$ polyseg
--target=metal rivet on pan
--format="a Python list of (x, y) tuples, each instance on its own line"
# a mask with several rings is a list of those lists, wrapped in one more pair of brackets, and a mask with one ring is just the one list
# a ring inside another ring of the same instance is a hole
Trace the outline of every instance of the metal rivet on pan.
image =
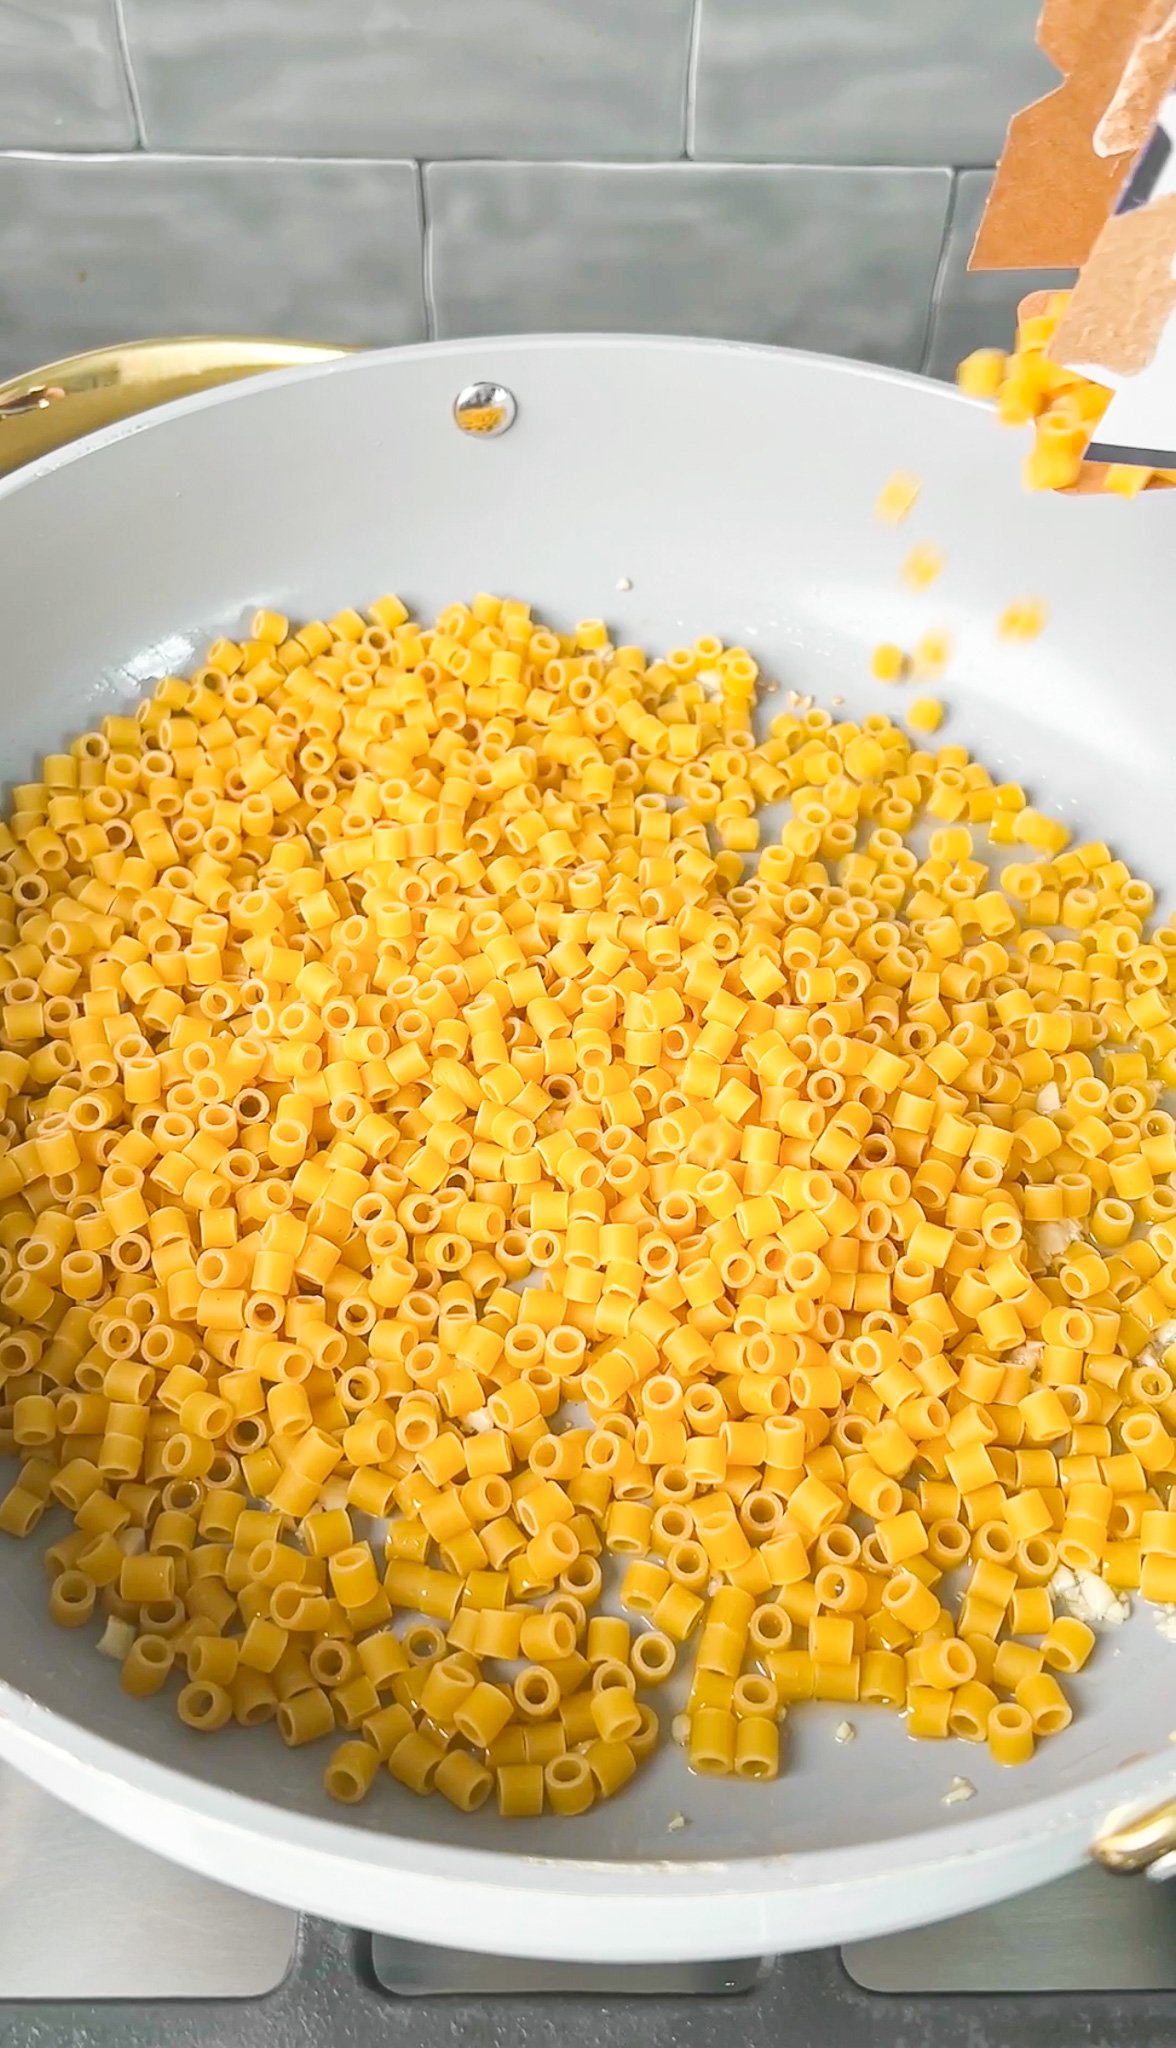
[(17, 394), (7, 400), (0, 400), (0, 419), (16, 418), (34, 412), (44, 410), (53, 402), (66, 396), (65, 390), (57, 386), (35, 386)]
[(517, 403), (513, 394), (503, 386), (490, 382), (480, 382), (466, 386), (458, 393), (453, 406), (453, 417), (460, 430), (465, 433), (490, 438), (503, 434), (512, 426), (517, 415)]
[(1162, 1872), (1166, 1876), (1173, 1874), (1171, 1866), (1176, 1854), (1176, 1800), (1142, 1817), (1123, 1822), (1113, 1818), (1112, 1825), (1096, 1838), (1092, 1846), (1092, 1854), (1105, 1868), (1116, 1871), (1133, 1871), (1146, 1869), (1154, 1876), (1160, 1875), (1162, 1865), (1170, 1866)]

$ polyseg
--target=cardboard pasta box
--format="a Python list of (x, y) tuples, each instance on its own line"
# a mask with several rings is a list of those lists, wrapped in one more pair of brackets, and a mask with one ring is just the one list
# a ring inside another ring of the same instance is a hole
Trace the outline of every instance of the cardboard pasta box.
[[(970, 262), (975, 269), (1078, 267), (1078, 281), (1068, 295), (1033, 294), (1021, 306), (1021, 336), (1041, 346), (1044, 383), (1063, 395), (1091, 386), (1082, 405), (1061, 402), (1050, 416), (1057, 445), (1081, 429), (1078, 469), (1061, 488), (1134, 490), (1173, 479), (1153, 473), (1176, 470), (1176, 24), (1176, 0), (1045, 0), (1036, 40), (1062, 76), (1057, 88), (1013, 117)], [(1041, 456), (1037, 481), (1050, 482), (1050, 463)]]

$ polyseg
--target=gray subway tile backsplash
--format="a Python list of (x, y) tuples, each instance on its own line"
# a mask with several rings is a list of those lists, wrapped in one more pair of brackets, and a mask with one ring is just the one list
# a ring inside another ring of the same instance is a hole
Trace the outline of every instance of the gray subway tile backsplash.
[(1039, 0), (306, 0), (0, 0), (0, 370), (25, 368), (61, 352), (153, 331), (260, 329), (359, 342), (539, 327), (690, 331), (827, 350), (948, 375), (970, 346), (1009, 339), (1016, 301), (1036, 278), (968, 275), (966, 253), (1010, 113), (1056, 82), (1033, 37)]
[(967, 271), (967, 264), (991, 182), (990, 171), (962, 172), (957, 182), (925, 367), (933, 377), (952, 378), (960, 359), (979, 346), (1008, 346), (1014, 332), (1017, 304), (1028, 292), (1043, 287), (1057, 289), (1071, 283), (1073, 272)]
[(700, 0), (697, 111), (691, 148), (699, 157), (761, 161), (767, 159), (846, 163), (989, 165), (996, 159), (1010, 114), (1057, 83), (1057, 76), (1033, 41), (1040, 0)]
[(124, 0), (147, 141), (152, 147), (263, 153), (443, 157), (673, 157), (681, 149), (692, 0)]
[(0, 148), (87, 150), (97, 148), (130, 149), (136, 142), (136, 124), (120, 51), (115, 0), (0, 0)]
[(404, 342), (425, 335), (417, 173), (411, 164), (194, 160), (128, 155), (96, 158), (0, 157), (0, 375), (14, 373), (76, 350), (156, 334), (213, 333), (268, 334), (350, 343)]
[(806, 347), (916, 367), (922, 351), (951, 183), (945, 172), (726, 166), (597, 166), (481, 163), (431, 165), (426, 170), (433, 292), (439, 333), (446, 335), (559, 328), (707, 334)]

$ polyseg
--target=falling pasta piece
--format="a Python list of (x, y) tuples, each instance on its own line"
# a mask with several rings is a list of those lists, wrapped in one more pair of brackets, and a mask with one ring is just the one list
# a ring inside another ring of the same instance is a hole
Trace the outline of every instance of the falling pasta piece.
[(1145, 490), (1152, 478), (1159, 473), (1140, 465), (1109, 464), (1104, 479), (1104, 489), (1109, 493), (1128, 498), (1136, 497)]
[(874, 517), (884, 524), (895, 525), (902, 523), (909, 515), (918, 499), (921, 489), (921, 480), (911, 473), (899, 471), (893, 474), (882, 488), (875, 503)]
[(959, 364), (956, 374), (957, 385), (965, 395), (989, 400), (996, 397), (1006, 376), (1008, 357), (1003, 350), (996, 348), (981, 348), (973, 352)]
[(920, 589), (927, 587), (939, 577), (944, 567), (944, 556), (940, 550), (928, 543), (921, 543), (912, 549), (902, 565), (902, 578), (911, 588)]
[(870, 663), (871, 672), (877, 680), (888, 682), (897, 682), (902, 680), (907, 668), (907, 657), (901, 648), (893, 643), (879, 643), (872, 651)]
[(924, 635), (916, 645), (913, 654), (912, 668), (915, 676), (930, 677), (942, 674), (950, 659), (951, 651), (951, 638), (945, 631), (933, 631)]
[(1028, 640), (1037, 637), (1043, 630), (1048, 618), (1047, 608), (1042, 601), (1030, 599), (1016, 602), (1006, 607), (998, 622), (998, 631), (1002, 637), (1007, 639)]
[(940, 700), (932, 698), (918, 698), (911, 702), (907, 710), (907, 723), (914, 732), (930, 734), (938, 730), (942, 723), (945, 715), (945, 708)]
[(1083, 455), (1090, 437), (1090, 426), (1077, 413), (1061, 403), (1037, 417), (1035, 446), (1026, 455), (1023, 466), (1023, 480), (1029, 490), (1063, 490), (1077, 483), (1083, 469)]

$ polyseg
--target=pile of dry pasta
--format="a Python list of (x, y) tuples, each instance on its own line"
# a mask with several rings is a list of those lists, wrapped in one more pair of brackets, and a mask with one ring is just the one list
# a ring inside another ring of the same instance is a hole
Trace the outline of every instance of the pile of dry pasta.
[[(179, 1717), (196, 1730), (273, 1720), (287, 1744), (332, 1738), (326, 1790), (355, 1801), (383, 1774), (472, 1810), (494, 1792), (504, 1814), (574, 1813), (621, 1788), (659, 1736), (652, 1698), (681, 1658), (692, 1668), (681, 1734), (696, 1771), (773, 1777), (786, 1706), (810, 1698), (902, 1708), (914, 1737), (964, 1736), (1013, 1764), (1071, 1719), (1064, 1687), (1095, 1639), (1050, 1599), (1058, 1564), (1176, 1603), (1176, 1397), (1165, 1343), (1176, 1307), (1176, 1122), (1156, 1102), (1176, 1077), (1176, 930), (1143, 931), (1153, 896), (1102, 843), (1081, 844), (952, 744), (924, 751), (882, 714), (839, 721), (799, 700), (754, 741), (755, 661), (708, 638), (652, 661), (592, 620), (558, 635), (520, 603), (483, 595), (421, 627), (395, 597), (298, 628), (263, 610), (243, 644), (218, 640), (204, 666), (46, 760), (0, 829), (0, 1450), (21, 1460), (0, 1529), (27, 1538), (55, 1502), (70, 1518), (46, 1552), (54, 1620), (99, 1626), (133, 1696), (176, 1684)], [(619, 1559), (619, 1602), (600, 1604), (608, 1559)], [(781, 805), (783, 823), (761, 847), (760, 806)]]

